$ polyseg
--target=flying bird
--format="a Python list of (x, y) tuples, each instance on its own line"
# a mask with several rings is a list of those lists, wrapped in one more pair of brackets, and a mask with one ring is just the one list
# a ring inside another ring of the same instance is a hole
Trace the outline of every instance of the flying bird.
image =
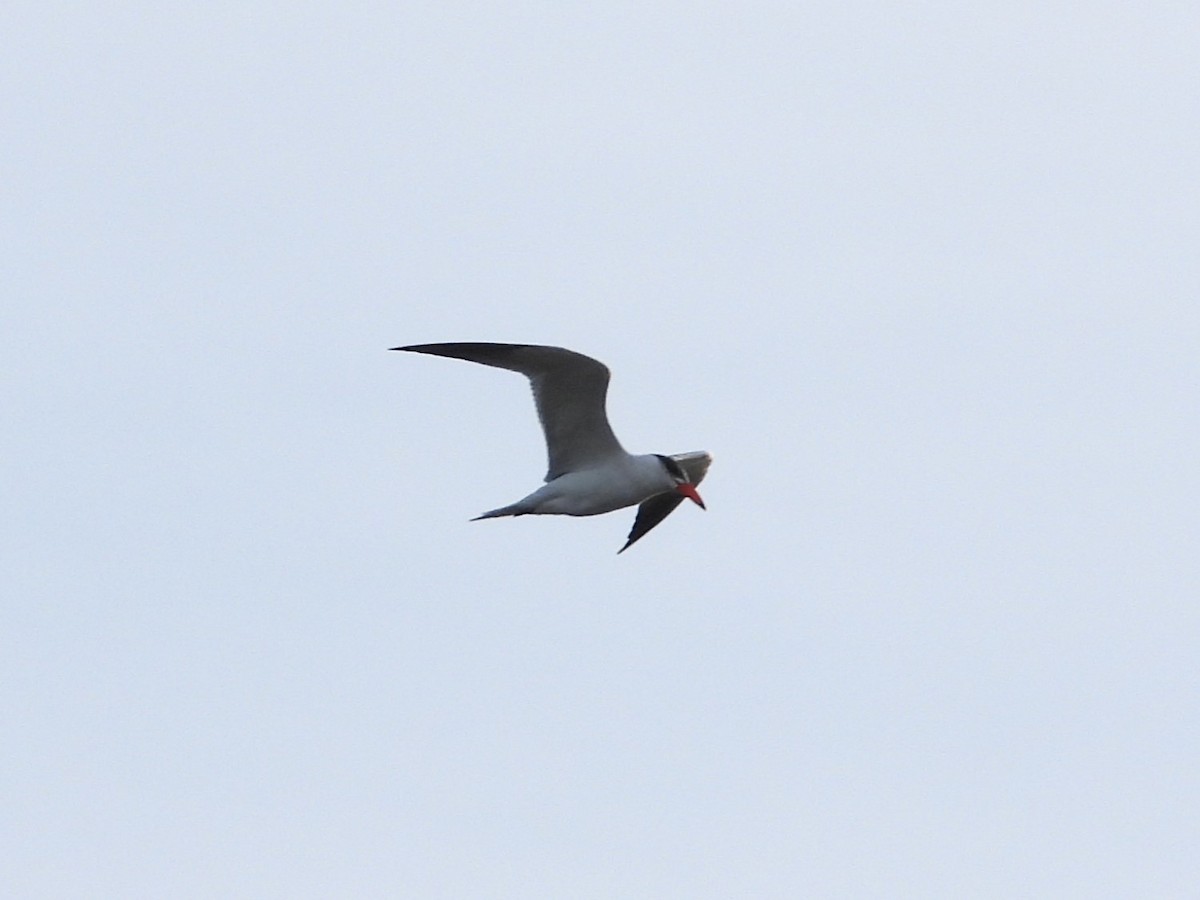
[(441, 343), (396, 347), (390, 349), (465, 360), (521, 373), (530, 380), (546, 444), (549, 465), (544, 485), (517, 502), (484, 513), (473, 520), (541, 513), (587, 517), (638, 504), (637, 517), (620, 554), (666, 518), (687, 497), (703, 509), (705, 505), (695, 488), (704, 478), (713, 458), (703, 450), (673, 455), (652, 454), (632, 455), (624, 450), (611, 429), (605, 409), (610, 372), (604, 364), (588, 356), (559, 347), (492, 343)]

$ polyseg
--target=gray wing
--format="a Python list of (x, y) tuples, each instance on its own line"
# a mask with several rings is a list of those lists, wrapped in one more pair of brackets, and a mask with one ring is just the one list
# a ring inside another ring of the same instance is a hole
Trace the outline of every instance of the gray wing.
[[(621, 553), (659, 524), (679, 506), (685, 498), (673, 490), (651, 497), (639, 505), (635, 521), (626, 543), (617, 553)], [(703, 450), (675, 455), (670, 457), (681, 465), (693, 485), (697, 485), (703, 480), (712, 461), (712, 456)]]
[(529, 378), (547, 447), (548, 471), (545, 480), (549, 481), (568, 471), (597, 463), (614, 454), (623, 452), (608, 422), (605, 405), (610, 373), (606, 366), (593, 358), (559, 347), (489, 343), (442, 343), (399, 347), (393, 349), (460, 359), (519, 372)]

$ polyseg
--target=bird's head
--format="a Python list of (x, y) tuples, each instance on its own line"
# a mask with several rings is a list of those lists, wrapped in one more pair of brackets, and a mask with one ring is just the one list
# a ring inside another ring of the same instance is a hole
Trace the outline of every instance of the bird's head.
[(705, 510), (706, 508), (704, 503), (683, 467), (675, 460), (668, 456), (655, 454), (674, 483), (674, 490), (683, 496), (691, 500)]

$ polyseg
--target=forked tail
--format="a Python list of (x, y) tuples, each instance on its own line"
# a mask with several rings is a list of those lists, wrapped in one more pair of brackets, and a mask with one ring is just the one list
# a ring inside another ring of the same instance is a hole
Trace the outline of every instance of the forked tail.
[(478, 516), (471, 519), (470, 521), (477, 521), (490, 518), (510, 516), (517, 516), (529, 513), (530, 510), (524, 506), (522, 502), (518, 502), (507, 506), (488, 511)]

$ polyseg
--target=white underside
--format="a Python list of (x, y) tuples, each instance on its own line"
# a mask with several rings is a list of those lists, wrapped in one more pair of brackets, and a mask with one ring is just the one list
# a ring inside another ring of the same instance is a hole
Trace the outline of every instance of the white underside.
[(478, 518), (530, 514), (552, 514), (578, 516), (596, 515), (639, 504), (650, 497), (674, 489), (675, 483), (658, 458), (650, 454), (637, 456), (625, 454), (600, 466), (572, 471), (549, 482), (518, 502), (483, 514)]

